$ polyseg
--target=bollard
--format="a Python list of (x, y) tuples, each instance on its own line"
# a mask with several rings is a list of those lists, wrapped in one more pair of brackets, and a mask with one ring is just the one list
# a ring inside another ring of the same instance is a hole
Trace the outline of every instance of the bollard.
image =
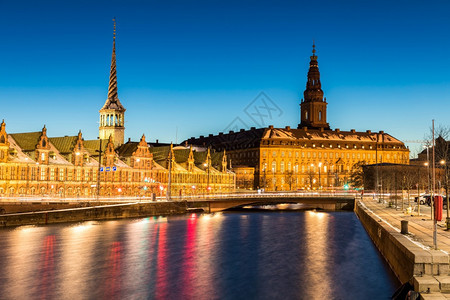
[(408, 221), (406, 220), (401, 220), (401, 234), (408, 234)]

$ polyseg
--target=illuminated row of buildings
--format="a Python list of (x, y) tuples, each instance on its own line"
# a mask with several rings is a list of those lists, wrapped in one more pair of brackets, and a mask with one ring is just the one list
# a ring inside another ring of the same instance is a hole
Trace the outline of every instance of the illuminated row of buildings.
[(0, 196), (16, 196), (43, 195), (65, 197), (126, 196), (148, 196), (153, 195), (164, 196), (169, 190), (172, 196), (178, 196), (233, 192), (235, 187), (235, 174), (227, 169), (227, 157), (225, 151), (219, 152), (202, 147), (174, 146), (170, 144), (148, 143), (143, 135), (139, 142), (124, 142), (125, 109), (118, 98), (116, 68), (115, 41), (115, 24), (108, 96), (106, 101), (100, 112), (99, 140), (84, 140), (81, 131), (76, 135), (60, 137), (47, 137), (47, 127), (37, 132), (7, 134), (5, 121), (1, 122), (0, 135)]
[(314, 46), (309, 68), (304, 96), (300, 104), (300, 123), (297, 128), (276, 128), (272, 126), (219, 134), (192, 138), (175, 147), (168, 144), (148, 143), (143, 135), (140, 142), (124, 142), (125, 109), (118, 98), (117, 85), (115, 44), (115, 27), (108, 94), (107, 100), (100, 110), (99, 140), (84, 140), (81, 132), (74, 136), (48, 137), (45, 126), (40, 132), (7, 134), (5, 121), (1, 124), (0, 139), (0, 195), (57, 195), (62, 197), (108, 195), (165, 195), (169, 189), (172, 195), (187, 195), (207, 193), (224, 193), (241, 189), (289, 190), (341, 187), (347, 184), (354, 165), (385, 163), (409, 164), (409, 149), (399, 140), (384, 132), (366, 132), (332, 130), (327, 122), (327, 104), (321, 85), (317, 59)]
[(358, 163), (365, 164), (388, 163), (409, 164), (409, 150), (401, 141), (382, 131), (378, 132), (372, 132), (368, 130), (364, 132), (351, 131), (331, 130), (327, 120), (327, 102), (321, 87), (320, 76), (315, 48), (313, 44), (313, 53), (311, 57), (304, 96), (300, 104), (300, 123), (297, 128), (275, 128), (271, 126), (264, 128), (253, 128), (239, 131), (188, 139), (187, 143), (212, 148), (218, 151), (227, 151), (228, 157), (232, 160), (238, 188), (251, 189), (263, 188), (267, 190), (283, 190), (316, 189), (341, 187), (349, 183), (349, 179), (354, 165)]

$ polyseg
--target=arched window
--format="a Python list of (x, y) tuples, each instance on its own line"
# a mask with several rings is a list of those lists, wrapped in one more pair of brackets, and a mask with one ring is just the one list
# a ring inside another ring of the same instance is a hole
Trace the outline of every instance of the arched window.
[(323, 120), (322, 119), (322, 111), (319, 111), (319, 121)]
[(285, 164), (283, 160), (280, 165), (280, 172), (283, 173), (285, 172)]
[(272, 163), (272, 173), (275, 173), (276, 171), (276, 163), (274, 160)]
[(305, 111), (305, 120), (308, 120), (308, 111)]

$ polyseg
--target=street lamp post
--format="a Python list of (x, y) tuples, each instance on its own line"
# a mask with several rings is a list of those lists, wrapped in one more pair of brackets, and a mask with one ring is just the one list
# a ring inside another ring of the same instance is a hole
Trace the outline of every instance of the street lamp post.
[(169, 156), (168, 161), (169, 159), (168, 164), (169, 171), (168, 176), (168, 184), (166, 194), (166, 200), (169, 201), (170, 201), (171, 197), (171, 184), (172, 166), (172, 152), (171, 150)]
[(102, 144), (102, 140), (103, 139), (99, 138), (100, 142), (99, 143), (99, 150), (97, 150), (95, 151), (99, 153), (98, 169), (97, 184), (97, 201), (99, 201), (100, 191), (100, 182), (101, 168)]
[(320, 161), (318, 165), (318, 169), (319, 185), (319, 189), (321, 189), (321, 168), (322, 164)]
[(420, 165), (418, 168), (418, 172), (417, 189), (417, 193), (418, 191), (417, 198), (418, 215), (419, 217), (420, 215)]
[(266, 187), (266, 162), (264, 158), (263, 163), (263, 185), (262, 187), (264, 191)]
[[(434, 212), (436, 208), (434, 201), (435, 197), (434, 193), (435, 189), (435, 147), (434, 126), (434, 118), (432, 121), (432, 137), (433, 141), (432, 148), (432, 176), (432, 187), (431, 196), (432, 212)], [(433, 239), (434, 249), (437, 250), (437, 221), (435, 216), (434, 215), (434, 219), (432, 215), (433, 223)]]
[[(207, 169), (207, 185), (206, 190), (207, 188), (207, 192), (209, 195), (210, 185), (209, 187), (210, 183), (210, 166), (209, 159), (207, 163), (204, 163), (204, 165)], [(245, 178), (244, 180), (244, 187), (245, 185)]]

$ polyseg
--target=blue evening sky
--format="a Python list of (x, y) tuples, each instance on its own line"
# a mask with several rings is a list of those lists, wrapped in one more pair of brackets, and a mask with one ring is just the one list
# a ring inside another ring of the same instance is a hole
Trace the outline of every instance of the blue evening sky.
[[(179, 142), (187, 138), (247, 126), (270, 125), (296, 127), (299, 122), (299, 105), (305, 86), (312, 40), (316, 43), (322, 86), (328, 102), (328, 121), (332, 128), (379, 131), (383, 130), (402, 140), (421, 140), (428, 131), (433, 117), (440, 125), (449, 125), (450, 99), (450, 2), (405, 0), (389, 1), (221, 1), (217, 0), (199, 1), (84, 1), (12, 1), (0, 0), (0, 117), (6, 120), (8, 133), (38, 131), (46, 124), (50, 136), (74, 135), (81, 129), (86, 140), (98, 137), (98, 112), (107, 96), (112, 43), (112, 17), (117, 17), (117, 66), (119, 97), (126, 110), (126, 137), (136, 141), (144, 132), (149, 141)], [(261, 107), (260, 91), (271, 98), (265, 102), (277, 107), (276, 113), (259, 118), (251, 118), (246, 107)], [(419, 147), (411, 144), (411, 151)]]

